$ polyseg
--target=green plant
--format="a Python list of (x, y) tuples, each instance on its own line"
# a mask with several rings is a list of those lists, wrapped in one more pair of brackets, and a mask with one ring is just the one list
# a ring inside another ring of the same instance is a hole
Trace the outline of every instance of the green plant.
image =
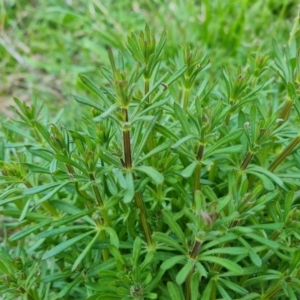
[(60, 126), (57, 120), (49, 122), (47, 115), (36, 101), (30, 107), (15, 98), (15, 111), (20, 119), (2, 124), (3, 132), (1, 147), (1, 182), (0, 211), (3, 221), (3, 236), (0, 260), (0, 289), (7, 299), (145, 299), (203, 299), (299, 299), (299, 214), (298, 175), (300, 158), (296, 148), (300, 141), (297, 126), (299, 119), (299, 59), (294, 42), (283, 53), (274, 41), (274, 61), (267, 56), (253, 55), (246, 66), (235, 69), (223, 68), (223, 81), (212, 85), (204, 78), (210, 62), (199, 52), (185, 46), (171, 62), (163, 57), (166, 33), (157, 41), (147, 25), (139, 35), (130, 34), (125, 46), (116, 56), (108, 49), (110, 68), (102, 67), (102, 73), (107, 83), (99, 86), (84, 75), (79, 76), (84, 85), (99, 98), (97, 102), (75, 95), (76, 102), (88, 107), (76, 120), (75, 126)]

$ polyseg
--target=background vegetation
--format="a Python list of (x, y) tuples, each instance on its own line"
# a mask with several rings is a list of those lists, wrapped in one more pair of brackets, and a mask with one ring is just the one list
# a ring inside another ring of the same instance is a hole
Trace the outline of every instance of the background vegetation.
[(150, 1), (48, 0), (5, 0), (0, 2), (0, 54), (1, 60), (0, 109), (9, 115), (7, 107), (12, 101), (12, 95), (26, 101), (35, 98), (46, 103), (50, 110), (68, 105), (67, 113), (73, 114), (75, 110), (72, 97), (81, 86), (77, 74), (83, 73), (101, 81), (100, 66), (109, 64), (105, 50), (108, 46), (118, 49), (124, 45), (124, 39), (129, 32), (142, 30), (147, 22), (158, 35), (166, 28), (168, 36), (165, 57), (172, 57), (183, 43), (189, 43), (192, 48), (200, 48), (211, 60), (212, 66), (207, 74), (210, 80), (217, 82), (222, 70), (222, 64), (232, 67), (245, 64), (250, 54), (257, 53), (271, 54), (271, 40), (274, 36), (280, 45), (287, 45), (293, 37), (298, 38), (298, 0), (279, 0), (253, 1), (249, 0), (233, 1), (210, 0), (196, 1)]

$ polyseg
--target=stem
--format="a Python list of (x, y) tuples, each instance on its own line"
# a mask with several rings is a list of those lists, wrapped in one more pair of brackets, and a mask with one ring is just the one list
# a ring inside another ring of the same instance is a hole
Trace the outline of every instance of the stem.
[[(136, 192), (135, 195), (135, 203), (137, 207), (140, 211), (139, 218), (140, 216), (140, 221), (148, 246), (152, 248), (153, 243), (151, 230), (148, 221), (147, 223), (147, 218), (146, 209), (140, 192)], [(123, 140), (125, 167), (127, 169), (131, 169), (132, 167), (132, 156), (131, 149), (130, 134), (130, 130), (125, 130), (127, 131), (123, 131)], [(125, 121), (128, 122), (128, 110), (125, 108), (122, 109), (123, 112)]]
[(140, 221), (143, 229), (147, 244), (150, 247), (148, 248), (152, 248), (153, 245), (152, 234), (149, 223), (147, 222), (147, 218), (146, 209), (143, 201), (142, 196), (140, 192), (136, 192), (135, 195), (135, 202), (140, 211), (139, 218), (140, 216)]
[[(131, 169), (132, 167), (131, 148), (130, 136), (130, 132), (129, 130), (125, 130), (124, 132), (123, 130), (123, 140), (124, 152), (125, 166), (127, 169)], [(128, 110), (125, 108), (122, 109), (124, 116), (125, 122), (128, 122)]]
[(300, 141), (300, 136), (297, 136), (280, 154), (271, 164), (268, 169), (269, 171), (273, 172), (277, 167), (292, 151), (298, 144)]
[[(190, 294), (191, 288), (191, 282), (192, 276), (194, 272), (194, 267), (190, 272), (187, 278), (186, 285), (185, 298), (186, 300), (190, 300), (191, 296), (191, 292)], [(192, 250), (190, 254), (190, 258), (195, 259), (199, 253), (200, 250), (203, 243), (197, 240), (194, 245)]]
[[(110, 221), (106, 211), (103, 206), (103, 201), (100, 193), (98, 189), (95, 185), (93, 185), (93, 189), (95, 196), (97, 205), (101, 207), (102, 209), (101, 211), (102, 215), (105, 225), (110, 226)], [(109, 254), (108, 249), (102, 249), (102, 254), (104, 262), (105, 261), (109, 259)], [(102, 219), (98, 218), (94, 220), (98, 228), (103, 228), (103, 224)], [(67, 169), (68, 169), (69, 175), (73, 175), (75, 172), (74, 168), (71, 166), (66, 165)], [(106, 240), (106, 235), (105, 233), (102, 229), (99, 235), (100, 240)], [(91, 181), (95, 181), (95, 176), (91, 173), (89, 176)], [(91, 208), (89, 204), (87, 203), (86, 202), (86, 206), (89, 210)]]
[(290, 99), (288, 99), (285, 103), (285, 104), (280, 113), (279, 118), (280, 119), (284, 120), (285, 122), (289, 116), (290, 111), (293, 104), (292, 100)]
[(199, 162), (195, 169), (194, 174), (194, 196), (197, 190), (198, 191), (200, 187), (201, 168), (202, 166), (200, 162), (202, 159), (204, 151), (204, 145), (202, 144), (200, 144), (196, 158)]
[(268, 299), (272, 299), (273, 297), (274, 296), (282, 289), (281, 284), (277, 284), (274, 288), (270, 289), (272, 290), (263, 295), (264, 298), (262, 298), (266, 300)]
[(241, 170), (245, 170), (251, 161), (255, 154), (253, 152), (249, 151), (245, 157), (240, 167)]
[[(150, 83), (149, 79), (145, 79), (145, 83), (144, 90), (145, 95), (149, 92), (150, 88)], [(150, 103), (150, 101), (149, 97), (145, 100), (149, 103)]]
[(189, 103), (190, 93), (190, 89), (185, 89), (184, 93), (184, 97), (183, 110), (186, 111)]
[[(94, 183), (92, 187), (95, 195), (97, 205), (101, 208), (101, 211), (104, 222), (105, 225), (110, 226), (111, 226), (110, 220), (107, 212), (105, 208), (104, 209), (104, 204), (99, 190), (97, 186)], [(91, 173), (89, 176), (90, 176), (90, 180), (95, 182), (95, 179), (94, 174)]]

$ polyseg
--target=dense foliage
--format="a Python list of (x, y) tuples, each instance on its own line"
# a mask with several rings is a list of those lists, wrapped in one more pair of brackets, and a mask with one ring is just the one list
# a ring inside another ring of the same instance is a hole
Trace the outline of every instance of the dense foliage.
[[(298, 299), (300, 295), (299, 274), (299, 182), (299, 154), (297, 147), (300, 141), (298, 125), (300, 113), (299, 92), (299, 58), (294, 41), (283, 52), (273, 40), (273, 56), (251, 55), (244, 67), (232, 68), (224, 67), (221, 81), (212, 84), (207, 78), (207, 70), (213, 65), (203, 53), (187, 46), (182, 47), (172, 59), (164, 59), (165, 32), (157, 41), (147, 25), (139, 35), (130, 34), (123, 49), (118, 53), (108, 50), (110, 68), (101, 68), (105, 83), (100, 86), (84, 75), (80, 79), (98, 100), (94, 101), (78, 95), (73, 98), (80, 104), (75, 126), (60, 125), (61, 114), (52, 121), (37, 101), (29, 106), (15, 98), (16, 120), (2, 123), (3, 137), (1, 145), (1, 181), (0, 212), (4, 223), (0, 262), (0, 289), (7, 299), (149, 299)], [(90, 109), (80, 112), (82, 106)]]

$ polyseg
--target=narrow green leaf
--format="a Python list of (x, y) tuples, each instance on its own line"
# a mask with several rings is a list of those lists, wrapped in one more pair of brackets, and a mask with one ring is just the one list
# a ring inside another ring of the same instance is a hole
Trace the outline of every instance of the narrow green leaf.
[(140, 165), (139, 164), (144, 161), (150, 157), (159, 153), (165, 150), (170, 149), (172, 142), (169, 140), (165, 142), (156, 147), (152, 150), (146, 154), (140, 159), (135, 162), (136, 165)]
[(182, 176), (186, 178), (188, 178), (192, 176), (195, 169), (200, 162), (196, 160), (194, 160), (191, 164), (186, 167), (181, 173)]
[(73, 160), (64, 155), (60, 154), (56, 154), (55, 157), (57, 160), (63, 163), (73, 166), (78, 169), (82, 171), (85, 175), (89, 175), (88, 174), (85, 167), (79, 164)]
[(175, 115), (181, 124), (183, 130), (186, 136), (192, 134), (191, 129), (191, 127), (186, 116), (186, 114), (182, 108), (176, 103), (175, 102), (173, 107)]
[[(140, 142), (136, 136), (134, 136), (134, 140), (133, 147), (134, 156), (136, 159), (140, 159), (140, 156), (142, 152), (144, 147), (148, 140), (150, 134), (153, 133), (153, 129), (159, 116), (156, 116), (151, 122), (147, 123), (147, 126), (144, 132), (143, 133), (140, 131), (135, 132), (134, 135), (139, 135), (142, 134), (142, 140), (141, 138)], [(140, 127), (142, 131), (143, 128), (144, 127)], [(135, 162), (135, 159), (134, 160)]]
[(125, 191), (123, 201), (124, 203), (128, 203), (131, 202), (135, 194), (135, 189), (134, 184), (133, 177), (131, 172), (127, 172), (126, 175), (126, 183), (127, 187)]
[(47, 259), (56, 255), (60, 253), (74, 244), (83, 239), (87, 236), (91, 234), (94, 230), (87, 232), (73, 238), (65, 241), (60, 244), (57, 245), (51, 249), (44, 253), (44, 254), (42, 257), (43, 260)]
[(114, 245), (117, 248), (119, 248), (119, 239), (117, 234), (115, 230), (111, 227), (105, 227), (107, 226), (103, 227), (103, 230), (107, 232), (107, 233), (110, 237), (110, 244)]
[(180, 245), (177, 241), (165, 234), (160, 232), (155, 232), (153, 235), (154, 239), (159, 242), (163, 243), (169, 246), (174, 249), (175, 249), (184, 254), (186, 254), (186, 252), (185, 248)]
[(77, 102), (84, 105), (89, 106), (98, 110), (101, 112), (103, 112), (103, 108), (97, 104), (80, 96), (74, 95), (73, 96), (73, 97), (75, 100)]
[(92, 229), (92, 227), (91, 226), (83, 225), (75, 225), (73, 226), (69, 226), (58, 228), (52, 229), (45, 231), (42, 232), (37, 235), (38, 238), (47, 238), (52, 236), (56, 236), (63, 233), (69, 233), (67, 232), (73, 233), (77, 230), (85, 230)]
[(56, 300), (57, 299), (63, 299), (66, 294), (76, 285), (81, 281), (83, 280), (83, 279), (80, 273), (79, 273), (72, 282), (67, 285), (61, 290), (57, 296)]
[(37, 230), (42, 228), (42, 227), (51, 223), (51, 220), (47, 220), (47, 221), (42, 222), (29, 227), (30, 228), (25, 229), (14, 234), (9, 238), (10, 241), (14, 241), (18, 240), (27, 236), (33, 232)]
[(214, 256), (204, 256), (200, 255), (198, 257), (200, 261), (206, 261), (220, 265), (233, 272), (237, 274), (243, 274), (243, 269), (236, 263), (228, 259), (218, 257)]
[(176, 283), (179, 285), (183, 284), (185, 281), (187, 277), (192, 270), (195, 264), (195, 260), (188, 260), (188, 261), (178, 273), (176, 277)]
[(194, 272), (192, 276), (191, 283), (190, 291), (191, 293), (191, 300), (198, 300), (199, 294), (199, 290), (200, 276), (199, 272)]
[(248, 293), (248, 291), (239, 285), (232, 282), (223, 278), (219, 277), (218, 279), (223, 285), (223, 286), (228, 288), (232, 290), (233, 291), (237, 292), (239, 294), (244, 295)]
[(243, 247), (229, 247), (225, 248), (217, 248), (210, 250), (202, 252), (201, 253), (206, 256), (208, 255), (217, 254), (237, 255), (244, 255), (248, 253), (248, 249), (247, 249)]
[(170, 258), (165, 260), (161, 265), (161, 269), (163, 270), (167, 270), (173, 267), (174, 265), (185, 262), (186, 261), (186, 257), (183, 255), (178, 255), (174, 256)]
[[(76, 206), (66, 201), (56, 200), (51, 200), (51, 205), (57, 209), (58, 209), (69, 214), (75, 215), (76, 214), (86, 213), (87, 211), (87, 215), (86, 215), (81, 218), (93, 226), (95, 225), (95, 223), (93, 219), (90, 216), (94, 209), (88, 210), (83, 212), (82, 208)], [(63, 220), (59, 220), (57, 221), (61, 221)]]
[(95, 83), (90, 80), (87, 76), (83, 75), (79, 75), (79, 76), (81, 80), (88, 88), (94, 92), (105, 102), (107, 106), (110, 106), (110, 103), (106, 96), (104, 94), (99, 87), (97, 87)]
[(140, 237), (136, 237), (134, 243), (132, 253), (132, 259), (133, 265), (137, 265), (139, 260), (139, 258), (141, 254), (142, 245), (142, 241)]
[(99, 122), (108, 117), (120, 106), (116, 103), (112, 105), (105, 111), (100, 115), (92, 119), (94, 120), (92, 121)]
[(249, 250), (249, 256), (251, 260), (255, 266), (260, 267), (262, 265), (262, 261), (255, 251), (251, 248)]
[(166, 84), (168, 86), (170, 85), (184, 74), (187, 69), (187, 66), (185, 65), (179, 69), (173, 74), (172, 75), (167, 81)]
[(162, 212), (164, 219), (164, 220), (168, 225), (173, 232), (174, 233), (175, 233), (181, 242), (183, 245), (185, 241), (185, 235), (182, 230), (181, 228), (175, 220), (173, 215), (167, 210), (163, 210)]
[(276, 249), (280, 246), (279, 245), (278, 243), (271, 240), (269, 240), (260, 236), (256, 235), (258, 234), (251, 233), (247, 233), (246, 236), (262, 244), (267, 246), (267, 247), (272, 249)]
[(188, 135), (182, 138), (170, 147), (173, 149), (176, 149), (178, 147), (182, 144), (189, 140), (194, 139), (198, 139), (199, 141), (199, 136), (195, 134), (192, 134)]
[(62, 219), (55, 221), (53, 221), (51, 225), (55, 227), (58, 227), (72, 222), (87, 215), (89, 215), (95, 210), (93, 207), (92, 209), (86, 210), (80, 212), (75, 214), (68, 217), (63, 217)]
[(53, 196), (60, 190), (65, 186), (71, 183), (72, 182), (67, 181), (62, 183), (58, 186), (48, 193), (42, 198), (36, 201), (36, 202), (34, 203), (39, 204), (49, 199)]
[(43, 192), (50, 189), (54, 188), (61, 185), (61, 183), (59, 182), (51, 182), (53, 183), (46, 184), (39, 186), (27, 189), (28, 190), (25, 190), (23, 194), (27, 195), (31, 195)]
[(152, 180), (158, 185), (163, 183), (164, 179), (163, 175), (156, 170), (152, 167), (148, 166), (138, 166), (133, 169), (136, 171), (142, 172), (144, 173), (150, 177), (151, 177)]
[(244, 132), (243, 129), (237, 129), (232, 132), (229, 133), (212, 146), (208, 147), (207, 148), (206, 152), (204, 154), (203, 158), (206, 159), (210, 156), (213, 155), (215, 151), (220, 149), (223, 145), (229, 144), (229, 143), (234, 141), (238, 139), (243, 133)]
[(257, 165), (251, 165), (246, 169), (248, 173), (248, 170), (256, 172), (263, 174), (268, 177), (268, 178), (272, 180), (278, 185), (285, 190), (287, 190), (287, 189), (282, 180), (277, 176), (273, 173), (264, 168)]
[(172, 282), (169, 281), (167, 284), (168, 291), (169, 293), (170, 299), (175, 300), (183, 300), (181, 296), (180, 290), (178, 286)]
[(94, 237), (84, 250), (83, 250), (76, 260), (72, 267), (71, 271), (74, 272), (74, 271), (84, 258), (90, 250), (98, 238), (100, 233), (100, 231), (98, 231)]

